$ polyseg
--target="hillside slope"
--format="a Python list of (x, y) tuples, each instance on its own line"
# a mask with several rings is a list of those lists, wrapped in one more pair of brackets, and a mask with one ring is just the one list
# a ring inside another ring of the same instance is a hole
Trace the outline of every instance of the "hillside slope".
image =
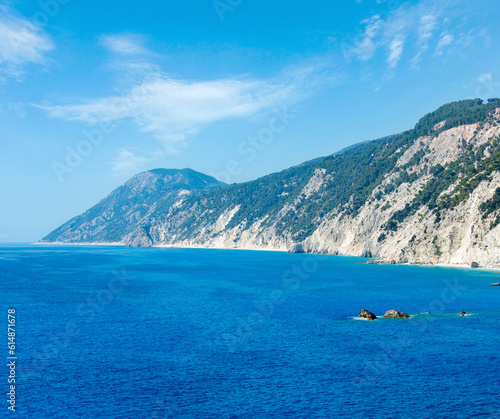
[(139, 246), (151, 246), (152, 242), (148, 237), (147, 230), (156, 219), (162, 208), (169, 208), (176, 203), (179, 198), (198, 191), (225, 186), (225, 184), (209, 176), (188, 169), (180, 170), (156, 169), (136, 175), (123, 185), (116, 189), (107, 197), (89, 210), (66, 223), (45, 237), (42, 242), (86, 243), (119, 242), (130, 233), (137, 230), (145, 233), (133, 244)]
[[(91, 215), (74, 219), (45, 238), (45, 242), (58, 241), (66, 242), (111, 241), (131, 245), (161, 245), (189, 247), (255, 248), (379, 257), (398, 262), (468, 264), (474, 261), (487, 267), (500, 266), (500, 101), (495, 99), (485, 103), (480, 100), (469, 100), (448, 104), (422, 118), (413, 130), (386, 138), (354, 146), (334, 155), (313, 161), (243, 184), (198, 189), (160, 199), (154, 194), (140, 193), (134, 211), (106, 213), (95, 225), (88, 225)], [(144, 202), (147, 208), (130, 218), (140, 207), (140, 202)]]

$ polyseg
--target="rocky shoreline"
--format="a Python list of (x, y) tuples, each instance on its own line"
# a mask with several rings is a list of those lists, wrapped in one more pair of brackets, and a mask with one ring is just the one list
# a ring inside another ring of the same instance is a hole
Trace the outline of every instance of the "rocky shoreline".
[[(52, 245), (65, 246), (117, 246), (129, 248), (164, 248), (187, 249), (238, 250), (276, 252), (281, 252), (293, 254), (314, 254), (326, 256), (361, 257), (358, 255), (321, 252), (306, 252), (301, 245), (296, 245), (288, 250), (266, 247), (234, 247), (214, 246), (194, 245), (158, 244), (154, 244), (139, 246), (130, 246), (126, 243), (120, 242), (71, 242), (69, 243), (60, 241), (56, 242), (47, 242), (42, 241), (31, 244), (36, 245), (44, 245), (48, 246)], [(465, 263), (459, 264), (448, 263), (414, 262), (410, 262), (406, 260), (401, 261), (382, 259), (371, 259), (366, 261), (358, 262), (359, 264), (376, 265), (406, 265), (411, 266), (434, 267), (467, 268), (472, 268), (484, 270), (496, 270), (500, 269), (500, 265), (474, 267)], [(500, 274), (500, 271), (496, 272)]]
[[(482, 266), (481, 266), (476, 262), (472, 262), (470, 266), (468, 266), (465, 264), (460, 265), (448, 264), (443, 264), (435, 263), (437, 264), (427, 263), (410, 263), (406, 260), (398, 262), (394, 260), (374, 259), (376, 260), (368, 260), (363, 262), (359, 262), (360, 264), (377, 265), (402, 265), (425, 266), (438, 266), (461, 267), (469, 267), (473, 269), (487, 268)], [(495, 269), (500, 268), (500, 266), (496, 267), (489, 267), (486, 269)]]

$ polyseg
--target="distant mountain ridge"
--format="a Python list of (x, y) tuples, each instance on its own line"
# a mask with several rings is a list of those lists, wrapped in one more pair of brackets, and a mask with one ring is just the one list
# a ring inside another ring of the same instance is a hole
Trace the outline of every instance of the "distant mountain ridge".
[(138, 174), (84, 214), (71, 220), (44, 238), (42, 242), (87, 243), (115, 242), (130, 246), (159, 246), (243, 248), (269, 249), (378, 257), (394, 262), (470, 264), (476, 262), (483, 266), (500, 266), (500, 100), (491, 98), (488, 102), (477, 99), (450, 103), (423, 117), (412, 130), (374, 141), (357, 144), (327, 157), (315, 159), (283, 171), (247, 183), (227, 185), (201, 173), (160, 169)]
[(136, 230), (139, 225), (147, 225), (154, 222), (162, 208), (169, 207), (175, 203), (178, 198), (194, 192), (225, 186), (226, 184), (208, 176), (190, 169), (154, 169), (137, 175), (115, 190), (95, 206), (81, 215), (74, 218), (48, 235), (41, 241), (50, 242), (87, 242), (91, 243), (108, 242), (119, 242), (127, 235)]

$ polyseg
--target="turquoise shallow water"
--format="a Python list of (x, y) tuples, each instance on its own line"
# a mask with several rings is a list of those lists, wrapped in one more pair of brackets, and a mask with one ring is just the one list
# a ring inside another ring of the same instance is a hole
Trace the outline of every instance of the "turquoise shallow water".
[[(16, 307), (18, 357), (17, 418), (451, 418), (500, 417), (500, 355), (500, 288), (488, 286), (500, 277), (498, 273), (466, 269), (363, 265), (355, 258), (240, 251), (153, 249), (128, 249), (113, 247), (13, 246), (0, 245), (0, 308), (7, 319), (7, 308)], [(357, 312), (364, 307), (380, 316), (388, 309), (399, 309), (413, 316), (410, 320), (380, 320), (369, 322), (357, 319)], [(7, 393), (7, 367), (0, 382)], [(8, 413), (5, 401), (0, 417), (17, 417)], [(457, 315), (462, 309), (471, 314), (464, 318)]]

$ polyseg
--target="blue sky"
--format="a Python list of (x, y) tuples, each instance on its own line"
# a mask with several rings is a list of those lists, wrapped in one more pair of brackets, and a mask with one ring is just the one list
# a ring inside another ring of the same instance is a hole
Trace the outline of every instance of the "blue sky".
[(409, 1), (355, 0), (298, 2), (278, 0), (185, 0), (180, 2), (149, 1), (145, 7), (134, 1), (57, 0), (25, 1), (0, 1), (0, 168), (1, 172), (0, 241), (36, 241), (73, 216), (83, 212), (137, 172), (155, 168), (192, 168), (232, 183), (254, 179), (319, 156), (327, 155), (354, 143), (377, 138), (412, 128), (420, 117), (447, 102), (469, 98), (500, 97), (500, 4), (493, 0), (464, 1), (460, 0)]

